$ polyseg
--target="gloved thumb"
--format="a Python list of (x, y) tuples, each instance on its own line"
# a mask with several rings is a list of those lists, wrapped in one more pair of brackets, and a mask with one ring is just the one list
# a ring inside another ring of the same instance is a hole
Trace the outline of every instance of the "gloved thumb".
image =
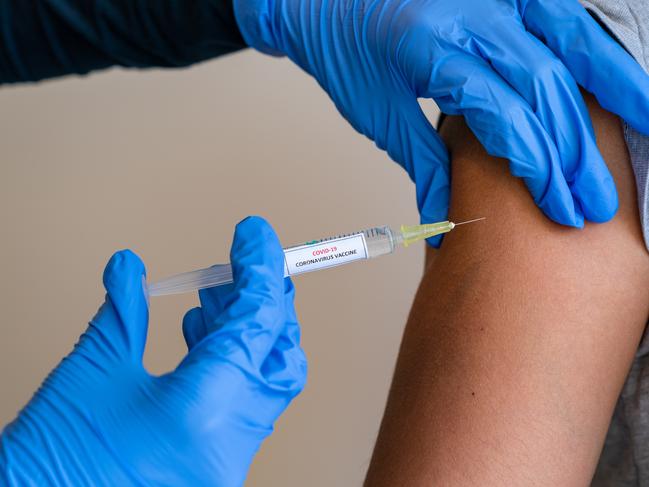
[(104, 270), (103, 281), (107, 293), (105, 302), (90, 323), (88, 330), (80, 342), (78, 349), (91, 354), (91, 358), (98, 356), (118, 361), (128, 360), (141, 363), (145, 345), (148, 321), (148, 305), (144, 290), (145, 268), (139, 257), (129, 249), (114, 253)]
[(258, 375), (261, 367), (286, 325), (287, 316), (284, 275), (284, 255), (276, 234), (267, 222), (258, 217), (249, 217), (237, 225), (231, 251), (234, 284), (228, 288), (211, 289), (201, 292), (202, 309), (189, 313), (183, 326), (190, 352), (179, 368), (187, 370), (203, 369), (209, 374), (211, 368), (220, 366), (222, 362), (236, 363), (238, 367), (254, 375)]
[[(403, 105), (388, 121), (387, 134), (385, 141), (386, 149), (391, 158), (403, 166), (416, 186), (416, 196), (421, 223), (431, 223), (446, 220), (448, 213), (450, 178), (448, 155), (445, 145), (424, 114), (414, 97)], [(438, 248), (441, 244), (441, 236), (430, 238), (427, 243)], [(378, 139), (376, 144), (383, 148), (380, 144)]]

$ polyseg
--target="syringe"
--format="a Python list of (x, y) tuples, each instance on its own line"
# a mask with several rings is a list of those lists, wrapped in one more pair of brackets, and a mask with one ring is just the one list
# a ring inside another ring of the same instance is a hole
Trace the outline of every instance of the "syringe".
[[(284, 273), (286, 277), (336, 266), (393, 253), (399, 244), (405, 247), (413, 243), (430, 237), (449, 232), (458, 225), (484, 220), (484, 217), (457, 223), (446, 221), (423, 225), (401, 226), (400, 231), (393, 230), (387, 226), (374, 227), (359, 232), (306, 242), (306, 244), (284, 248)], [(151, 284), (147, 287), (150, 296), (157, 296), (184, 293), (226, 284), (233, 282), (231, 264), (219, 264), (207, 268), (174, 275)]]

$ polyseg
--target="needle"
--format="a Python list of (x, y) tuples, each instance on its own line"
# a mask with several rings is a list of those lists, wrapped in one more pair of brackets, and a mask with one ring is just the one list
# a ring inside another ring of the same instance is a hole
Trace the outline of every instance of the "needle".
[(458, 223), (454, 223), (455, 226), (461, 225), (465, 224), (479, 221), (484, 220), (487, 218), (485, 217), (481, 217), (479, 218), (474, 219), (466, 221), (465, 221)]

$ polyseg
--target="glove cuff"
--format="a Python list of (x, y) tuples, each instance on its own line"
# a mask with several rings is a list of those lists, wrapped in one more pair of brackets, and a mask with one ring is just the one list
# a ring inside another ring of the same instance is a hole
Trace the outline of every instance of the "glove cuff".
[(255, 49), (263, 53), (275, 56), (282, 56), (285, 54), (277, 48), (277, 44), (272, 27), (272, 13), (274, 8), (275, 0), (232, 0), (234, 9), (235, 17), (240, 31), (246, 43)]

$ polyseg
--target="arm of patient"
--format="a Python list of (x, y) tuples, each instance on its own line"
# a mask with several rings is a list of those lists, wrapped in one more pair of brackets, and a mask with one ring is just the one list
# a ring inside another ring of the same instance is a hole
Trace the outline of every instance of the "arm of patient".
[(509, 176), (505, 162), (488, 156), (458, 117), (448, 118), (442, 131), (452, 155), (452, 184), (451, 221), (486, 216), (488, 221), (467, 226), (450, 233), (425, 272), (405, 332), (385, 414), (366, 481), (366, 486), (587, 485), (592, 477), (614, 407), (649, 314), (649, 259), (642, 241), (633, 179), (619, 121), (588, 99), (599, 146), (619, 188), (620, 208), (614, 220), (605, 224), (588, 224), (582, 231), (553, 224), (534, 206), (521, 181)]

